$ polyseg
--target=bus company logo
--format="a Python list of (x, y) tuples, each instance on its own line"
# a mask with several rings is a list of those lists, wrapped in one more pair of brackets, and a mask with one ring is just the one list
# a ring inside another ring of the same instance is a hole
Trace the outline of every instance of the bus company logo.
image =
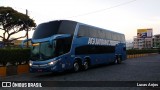
[(93, 38), (89, 38), (88, 40), (88, 44), (95, 45), (110, 45), (110, 40), (101, 39)]
[(11, 82), (2, 82), (2, 87), (11, 87)]

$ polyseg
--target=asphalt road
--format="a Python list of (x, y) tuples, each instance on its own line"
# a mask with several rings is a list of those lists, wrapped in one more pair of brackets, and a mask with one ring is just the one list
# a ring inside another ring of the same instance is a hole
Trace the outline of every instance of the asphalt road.
[[(94, 67), (86, 71), (81, 71), (77, 73), (74, 73), (68, 72), (56, 74), (57, 73), (31, 73), (19, 75), (11, 76), (9, 76), (5, 78), (1, 78), (0, 81), (160, 81), (160, 54), (152, 54), (154, 55), (149, 55), (149, 56), (125, 60), (122, 64), (110, 65)], [(110, 87), (53, 87), (51, 88), (35, 88), (40, 90), (42, 89), (55, 90), (98, 90), (140, 90), (160, 90), (160, 88), (155, 88), (145, 87), (147, 88), (140, 87), (142, 88), (136, 87), (114, 87), (116, 88)], [(4, 89), (11, 89), (9, 88), (1, 88)], [(30, 89), (36, 89), (34, 88), (29, 88)], [(18, 89), (22, 89), (20, 88), (15, 88)], [(28, 89), (28, 88), (24, 88), (24, 89)]]

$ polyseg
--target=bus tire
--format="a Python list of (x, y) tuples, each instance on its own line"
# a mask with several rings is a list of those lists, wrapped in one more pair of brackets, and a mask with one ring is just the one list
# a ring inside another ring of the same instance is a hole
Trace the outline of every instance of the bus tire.
[(83, 69), (83, 70), (87, 70), (89, 67), (89, 62), (87, 60), (84, 62)]
[(73, 70), (74, 72), (78, 72), (80, 69), (80, 65), (76, 60), (73, 65)]
[(122, 55), (118, 55), (117, 60), (117, 64), (121, 64), (122, 63), (121, 56)]

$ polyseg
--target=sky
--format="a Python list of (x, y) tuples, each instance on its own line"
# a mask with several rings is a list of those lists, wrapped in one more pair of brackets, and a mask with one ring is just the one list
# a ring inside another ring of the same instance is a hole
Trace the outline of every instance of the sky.
[[(160, 0), (0, 0), (0, 6), (7, 6), (11, 7), (20, 12), (25, 13), (26, 8), (27, 9), (29, 13), (30, 18), (34, 19), (37, 25), (41, 23), (50, 21), (55, 20), (61, 20), (63, 19), (68, 20), (72, 20), (91, 25), (109, 30), (125, 34), (127, 42), (131, 42), (133, 41), (133, 37), (137, 35), (137, 29), (152, 28), (153, 30), (153, 35), (158, 34), (160, 34), (160, 4)], [(32, 36), (33, 32), (34, 31), (30, 32), (30, 39)]]

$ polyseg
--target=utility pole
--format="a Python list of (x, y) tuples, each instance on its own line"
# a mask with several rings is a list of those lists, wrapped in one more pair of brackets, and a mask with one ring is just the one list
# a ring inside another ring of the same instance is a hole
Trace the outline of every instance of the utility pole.
[[(26, 26), (27, 24), (27, 28), (26, 35), (28, 40), (28, 20), (27, 22)], [(28, 10), (26, 8), (26, 14), (28, 17)], [(27, 42), (27, 49), (29, 46), (29, 42)]]

